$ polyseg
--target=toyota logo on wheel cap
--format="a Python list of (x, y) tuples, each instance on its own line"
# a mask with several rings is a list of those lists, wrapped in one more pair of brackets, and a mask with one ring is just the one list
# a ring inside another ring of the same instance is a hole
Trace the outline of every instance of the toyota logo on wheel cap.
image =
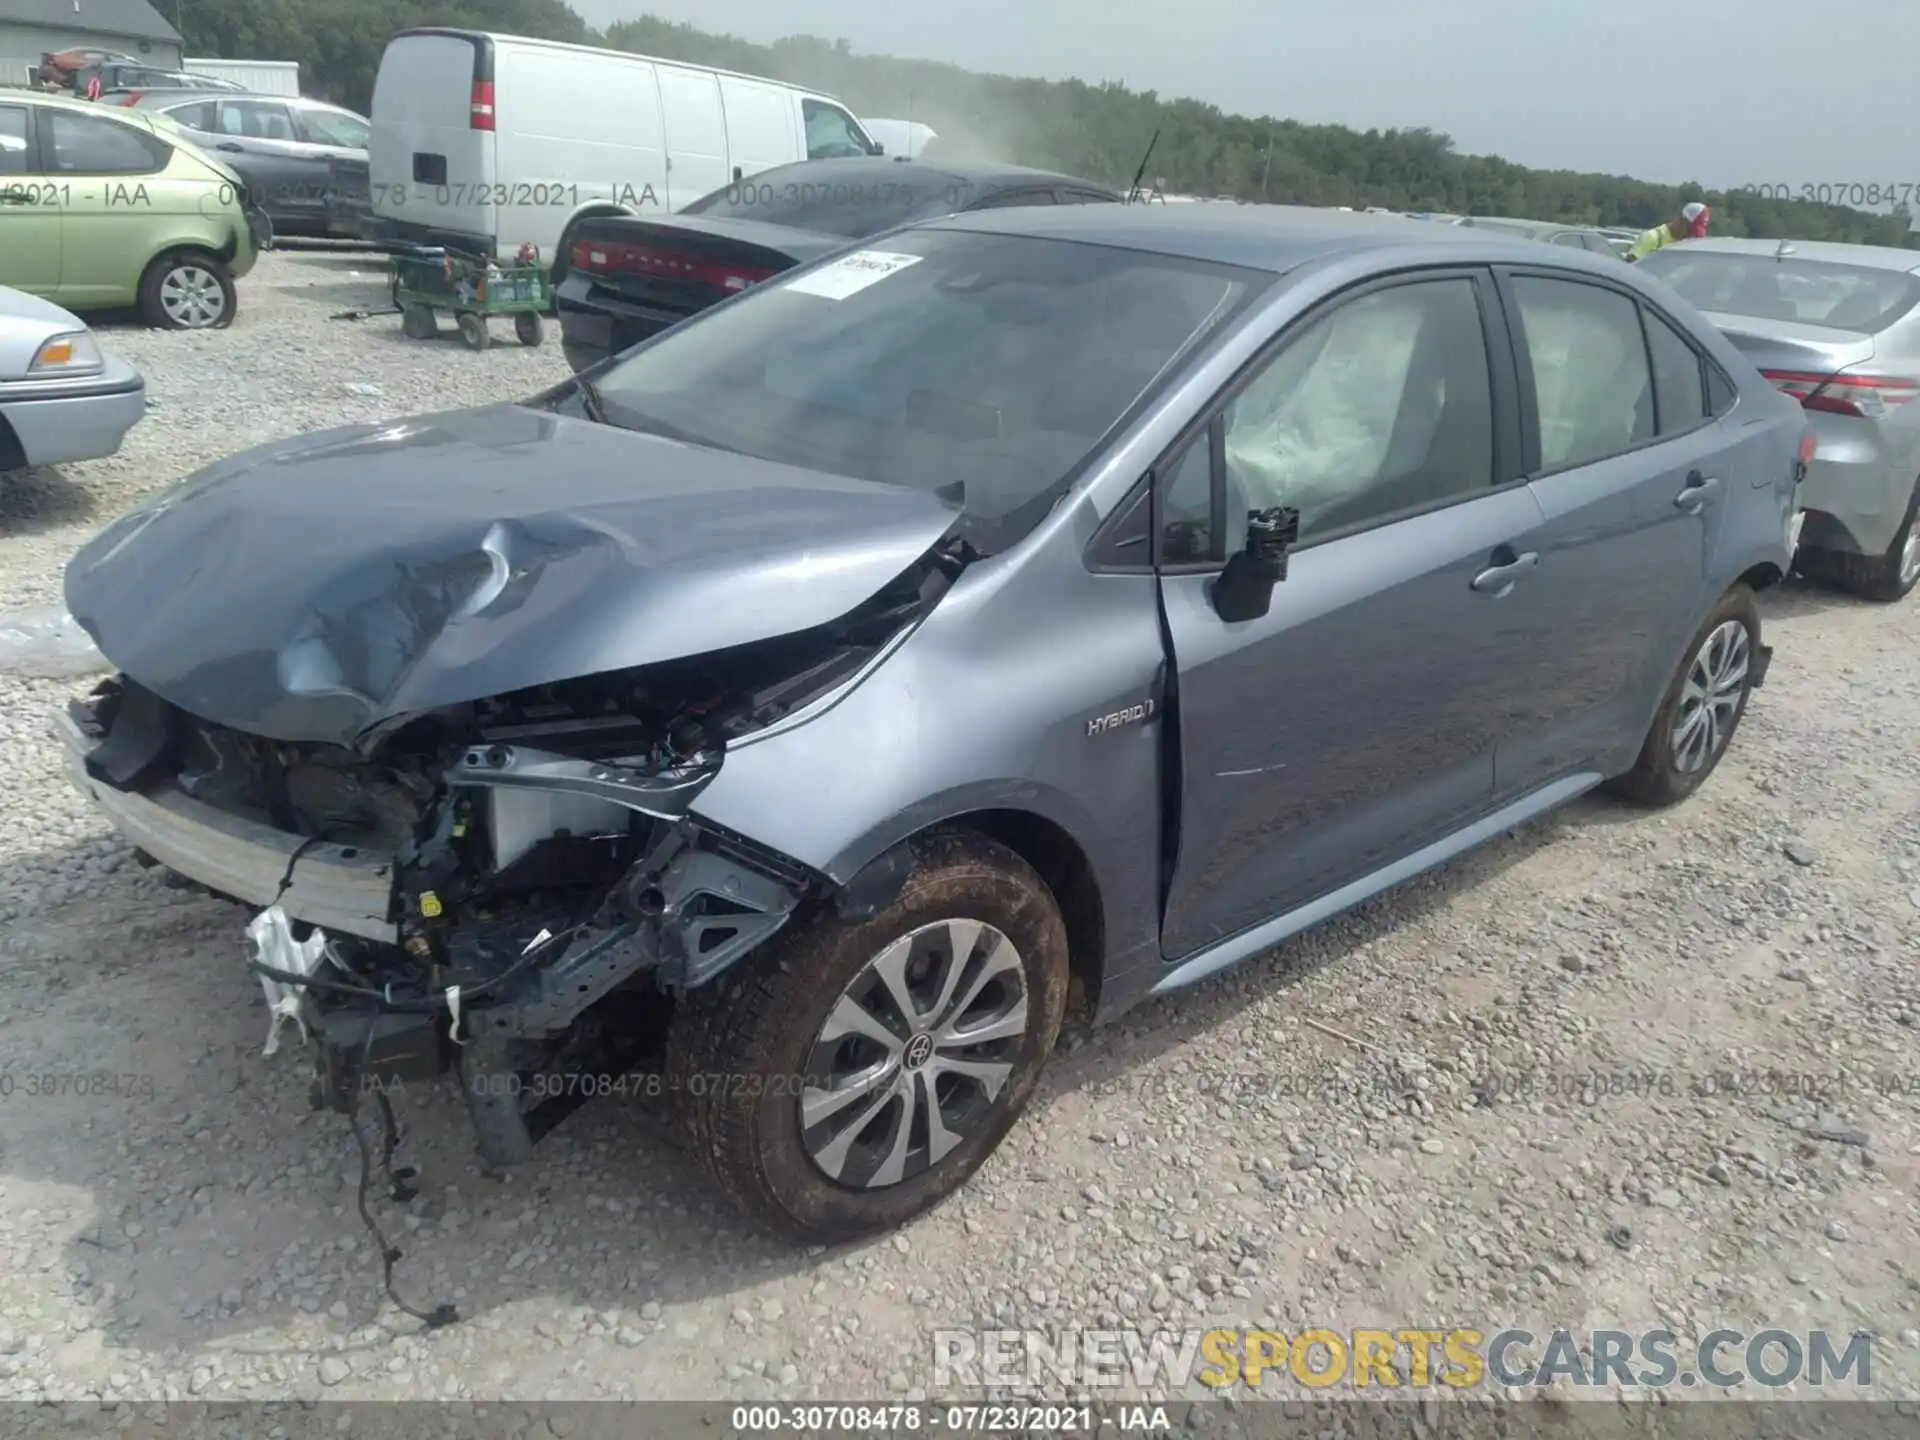
[(933, 1049), (933, 1042), (929, 1034), (922, 1032), (914, 1035), (906, 1045), (903, 1056), (903, 1063), (908, 1070), (917, 1070), (923, 1066), (931, 1056)]

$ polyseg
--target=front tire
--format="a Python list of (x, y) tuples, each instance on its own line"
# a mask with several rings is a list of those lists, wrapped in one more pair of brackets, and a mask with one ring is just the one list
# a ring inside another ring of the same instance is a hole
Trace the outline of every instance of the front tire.
[(896, 1227), (935, 1206), (963, 1185), (1008, 1133), (1029, 1100), (1059, 1032), (1068, 983), (1068, 941), (1055, 899), (1031, 867), (1005, 847), (969, 832), (949, 832), (916, 842), (919, 864), (894, 902), (865, 923), (847, 924), (828, 911), (817, 915), (679, 1002), (669, 1037), (666, 1073), (693, 1147), (722, 1190), (749, 1216), (796, 1240), (832, 1244)]
[(157, 257), (143, 274), (137, 292), (138, 308), (145, 324), (160, 329), (215, 329), (230, 326), (237, 309), (237, 292), (229, 269), (204, 251), (178, 250)]
[(1739, 583), (1722, 596), (1689, 645), (1650, 728), (1633, 769), (1609, 782), (1609, 788), (1624, 799), (1653, 809), (1674, 805), (1692, 795), (1715, 769), (1732, 740), (1750, 697), (1760, 642), (1759, 609), (1752, 589)]

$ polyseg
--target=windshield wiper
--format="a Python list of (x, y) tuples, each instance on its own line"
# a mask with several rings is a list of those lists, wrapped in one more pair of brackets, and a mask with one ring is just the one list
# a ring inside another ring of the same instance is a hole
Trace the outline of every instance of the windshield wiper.
[(595, 385), (582, 375), (575, 377), (575, 388), (581, 399), (583, 408), (588, 418), (595, 423), (605, 425), (609, 423), (604, 404)]

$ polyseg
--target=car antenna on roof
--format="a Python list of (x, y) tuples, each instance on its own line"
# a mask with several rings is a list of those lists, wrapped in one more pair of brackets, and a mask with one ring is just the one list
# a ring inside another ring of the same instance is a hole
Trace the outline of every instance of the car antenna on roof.
[(1126, 203), (1135, 203), (1143, 177), (1158, 139), (1160, 132), (1157, 128), (1153, 135), (1133, 178), (1127, 197)]

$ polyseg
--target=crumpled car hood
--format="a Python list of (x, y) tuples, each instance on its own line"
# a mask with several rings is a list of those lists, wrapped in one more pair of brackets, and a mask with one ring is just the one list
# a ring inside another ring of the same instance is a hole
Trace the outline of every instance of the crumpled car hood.
[(820, 626), (852, 610), (923, 556), (958, 520), (960, 508), (930, 493), (807, 471), (512, 405), (316, 433), (239, 453), (104, 528), (68, 565), (67, 607), (108, 659), (137, 682), (200, 718), (274, 739), (351, 745), (381, 721), (542, 684), (687, 656)]

